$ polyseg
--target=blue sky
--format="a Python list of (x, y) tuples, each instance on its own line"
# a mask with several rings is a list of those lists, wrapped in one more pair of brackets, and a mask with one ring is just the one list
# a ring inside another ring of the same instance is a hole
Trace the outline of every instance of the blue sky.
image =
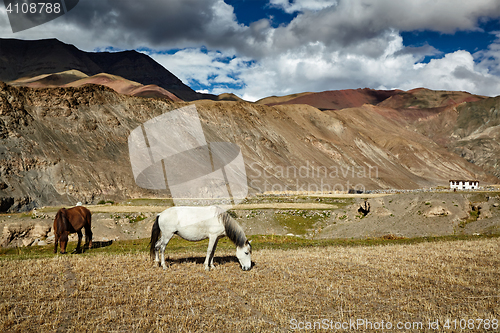
[(248, 100), (255, 100), (272, 95), (284, 95), (299, 92), (357, 88), (390, 89), (408, 90), (419, 87), (442, 90), (462, 90), (477, 94), (493, 96), (500, 95), (500, 0), (459, 1), (455, 0), (424, 1), (420, 0), (148, 0), (139, 2), (134, 0), (86, 0), (80, 2), (69, 13), (46, 24), (14, 34), (10, 29), (4, 7), (0, 11), (0, 37), (26, 39), (57, 38), (87, 51), (135, 49), (148, 54), (195, 90), (213, 93), (232, 92)]

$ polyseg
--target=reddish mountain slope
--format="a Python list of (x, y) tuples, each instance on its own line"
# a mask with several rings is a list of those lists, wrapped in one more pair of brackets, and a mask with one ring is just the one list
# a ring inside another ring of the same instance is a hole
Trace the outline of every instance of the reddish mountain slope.
[[(435, 91), (423, 88), (406, 91), (379, 91), (367, 89), (330, 91), (318, 93), (307, 93), (263, 99), (257, 103), (270, 105), (287, 104), (307, 104), (323, 110), (341, 109), (336, 113), (329, 113), (351, 125), (356, 124), (355, 114), (359, 118), (362, 112), (364, 121), (355, 131), (363, 136), (368, 137), (395, 156), (400, 164), (410, 166), (410, 170), (428, 179), (452, 174), (457, 167), (432, 166), (416, 163), (421, 157), (432, 158), (433, 153), (416, 154), (411, 150), (418, 145), (420, 153), (423, 148), (433, 146), (432, 150), (440, 149), (440, 160), (445, 156), (446, 163), (454, 163), (456, 155), (472, 163), (467, 166), (460, 163), (460, 169), (469, 169), (472, 173), (467, 177), (474, 178), (475, 168), (480, 167), (496, 177), (500, 177), (500, 166), (498, 162), (500, 129), (497, 119), (500, 109), (499, 98), (489, 98), (464, 92), (446, 91)], [(417, 132), (422, 137), (412, 139)], [(386, 123), (382, 125), (384, 118)], [(408, 146), (413, 148), (407, 150)]]
[(353, 89), (343, 90), (327, 91), (316, 93), (307, 93), (301, 94), (297, 97), (290, 98), (286, 96), (267, 101), (265, 99), (262, 103), (270, 106), (274, 105), (293, 104), (305, 104), (313, 106), (321, 110), (336, 110), (346, 108), (362, 106), (364, 104), (371, 104), (375, 105), (400, 92), (399, 90), (375, 90), (366, 88), (364, 89)]
[(466, 102), (478, 101), (486, 97), (471, 94), (467, 92), (453, 91), (436, 91), (423, 88), (417, 88), (406, 92), (402, 91), (382, 101), (379, 105), (384, 107), (388, 107), (396, 109), (426, 109), (450, 106)]

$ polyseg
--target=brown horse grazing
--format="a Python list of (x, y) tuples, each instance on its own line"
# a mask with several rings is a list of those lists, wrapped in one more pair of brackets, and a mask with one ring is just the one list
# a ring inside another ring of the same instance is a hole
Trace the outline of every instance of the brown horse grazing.
[(82, 233), (81, 229), (85, 228), (85, 247), (92, 248), (91, 213), (87, 208), (81, 206), (77, 206), (69, 209), (62, 208), (58, 211), (55, 218), (53, 227), (54, 231), (55, 239), (54, 253), (57, 253), (58, 242), (60, 242), (61, 254), (66, 253), (66, 247), (68, 240), (68, 235), (76, 232), (78, 235), (78, 244), (76, 250), (79, 253), (82, 237)]

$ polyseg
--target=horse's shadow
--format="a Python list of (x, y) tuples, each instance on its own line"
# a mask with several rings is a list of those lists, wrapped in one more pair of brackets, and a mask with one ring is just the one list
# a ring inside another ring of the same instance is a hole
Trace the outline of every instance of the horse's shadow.
[[(165, 261), (167, 265), (176, 264), (184, 264), (189, 263), (200, 264), (204, 264), (205, 260), (206, 257), (202, 256), (204, 257), (187, 257), (174, 259), (165, 257)], [(229, 263), (236, 263), (240, 266), (239, 260), (234, 256), (216, 256), (213, 261), (215, 265), (223, 265)], [(252, 268), (256, 265), (255, 264), (252, 260), (251, 266)], [(158, 265), (160, 264), (159, 262)]]
[[(106, 247), (111, 245), (113, 242), (113, 240), (108, 240), (110, 241), (93, 241), (92, 244), (91, 249), (100, 248)], [(80, 247), (80, 249), (75, 249), (70, 253), (83, 253), (83, 252), (88, 250), (87, 246), (85, 245), (84, 246)]]
[[(206, 257), (202, 256), (204, 257), (187, 257), (174, 259), (170, 258), (165, 258), (165, 262), (167, 263), (174, 264), (192, 263), (199, 264), (204, 264), (205, 260)], [(228, 263), (235, 262), (239, 264), (239, 262), (237, 258), (233, 256), (221, 256), (223, 257), (216, 256), (218, 257), (214, 257), (214, 264), (218, 264), (220, 265)]]
[(98, 241), (92, 242), (92, 249), (96, 248), (100, 248), (105, 247), (112, 245), (113, 241), (114, 240), (111, 240), (107, 241)]

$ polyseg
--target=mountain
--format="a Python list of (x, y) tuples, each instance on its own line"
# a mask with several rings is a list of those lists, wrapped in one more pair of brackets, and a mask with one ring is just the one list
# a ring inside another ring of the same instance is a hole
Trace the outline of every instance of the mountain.
[(379, 103), (378, 106), (388, 107), (399, 110), (404, 109), (422, 110), (452, 106), (465, 102), (472, 102), (484, 99), (486, 97), (471, 94), (467, 92), (455, 91), (438, 91), (422, 88), (419, 88), (407, 91), (400, 91)]
[(496, 177), (500, 177), (500, 165), (497, 160), (500, 155), (500, 115), (500, 97), (485, 97), (464, 92), (442, 91), (436, 91), (420, 88), (405, 92), (401, 92), (385, 100), (377, 105), (376, 112), (398, 121), (403, 125), (429, 138), (434, 142), (450, 152), (459, 155), (471, 163), (479, 166), (486, 170)]
[[(395, 189), (418, 189), (424, 187), (447, 186), (450, 179), (478, 180), (483, 184), (500, 183), (500, 97), (491, 98), (462, 92), (436, 91), (421, 88), (408, 91), (392, 90), (354, 89), (269, 97), (254, 103), (246, 102), (231, 94), (216, 96), (196, 93), (148, 56), (134, 51), (93, 53), (85, 52), (56, 40), (25, 41), (0, 38), (0, 79), (11, 84), (0, 83), (0, 212), (25, 210), (44, 205), (74, 204), (79, 201), (86, 203), (146, 196), (169, 196), (169, 191), (149, 191), (137, 186), (132, 175), (128, 147), (128, 137), (132, 130), (156, 116), (190, 104), (181, 100), (189, 101), (196, 106), (206, 140), (210, 142), (233, 142), (240, 148), (245, 162), (250, 193), (277, 191), (332, 191)], [(156, 100), (139, 97), (162, 97)]]
[(496, 97), (484, 98), (477, 101), (464, 102), (447, 108), (440, 112), (428, 117), (422, 118), (412, 124), (415, 130), (430, 138), (444, 147), (449, 151), (454, 153), (462, 157), (471, 163), (480, 166), (495, 176), (500, 178), (500, 165), (499, 161), (500, 151), (500, 96)]
[(377, 104), (392, 96), (400, 93), (402, 91), (396, 90), (375, 90), (366, 88), (364, 89), (352, 89), (328, 91), (313, 93), (310, 92), (279, 97), (274, 96), (262, 99), (256, 102), (259, 104), (264, 104), (269, 106), (291, 104), (307, 104), (322, 110), (337, 110), (352, 107), (358, 107), (364, 104)]
[[(370, 104), (339, 110), (322, 111), (306, 104), (290, 104), (270, 106), (238, 101), (220, 101), (200, 100), (195, 103), (207, 142), (232, 142), (239, 146), (245, 162), (250, 193), (288, 190), (329, 192), (356, 189), (372, 190), (383, 189), (414, 189), (432, 186), (447, 186), (449, 179), (476, 179), (483, 183), (498, 183), (499, 179), (493, 176), (495, 156), (472, 162), (455, 152), (456, 146), (444, 146), (438, 143), (425, 130), (434, 127), (439, 116), (402, 124), (403, 118), (390, 118), (399, 110)], [(80, 201), (84, 203), (95, 203), (101, 200), (115, 200), (137, 197), (166, 196), (169, 192), (144, 190), (136, 185), (132, 173), (128, 149), (128, 136), (133, 129), (150, 119), (166, 112), (188, 105), (184, 102), (175, 102), (164, 99), (147, 99), (124, 95), (102, 85), (85, 85), (78, 87), (36, 89), (27, 87), (14, 87), (0, 82), (0, 211), (17, 211), (45, 205), (70, 205)], [(499, 114), (500, 106), (497, 100), (485, 99), (456, 106), (456, 118), (441, 135), (447, 138), (458, 135), (454, 142), (469, 142), (475, 146), (478, 139), (493, 146), (498, 129), (497, 120), (488, 122)]]
[(481, 166), (487, 170), (491, 170), (496, 177), (500, 178), (500, 165), (499, 161), (500, 153), (500, 97), (495, 97), (476, 102), (467, 102), (457, 107), (458, 115), (457, 120), (449, 136), (451, 139), (449, 150), (459, 154), (470, 162)]
[[(440, 149), (462, 157), (472, 164), (480, 167), (496, 177), (500, 177), (500, 165), (497, 160), (500, 155), (500, 128), (499, 123), (500, 97), (491, 98), (458, 91), (436, 91), (423, 88), (418, 88), (408, 91), (380, 91), (368, 89), (330, 91), (315, 93), (304, 93), (279, 97), (275, 96), (258, 101), (259, 104), (276, 105), (307, 104), (342, 118), (351, 125), (359, 121), (361, 114), (366, 121), (357, 129), (359, 133), (370, 137), (377, 141), (392, 143), (392, 147), (386, 146), (398, 159), (401, 164), (405, 165), (405, 158), (414, 161), (413, 153), (404, 151), (398, 145), (401, 141), (401, 137), (410, 138), (416, 132), (431, 140), (424, 142), (428, 145), (437, 145)], [(394, 123), (384, 125), (385, 130), (376, 134), (374, 123), (380, 119)], [(390, 137), (391, 130), (397, 124), (411, 133), (396, 132)], [(429, 178), (438, 171), (429, 169), (420, 171)], [(441, 175), (447, 174), (445, 170), (440, 170)], [(358, 118), (352, 119), (355, 114)], [(444, 156), (441, 151), (440, 158)]]
[(35, 88), (60, 87), (79, 87), (86, 84), (95, 84), (107, 86), (119, 93), (134, 96), (164, 98), (174, 101), (182, 101), (179, 98), (170, 92), (156, 85), (149, 85), (145, 86), (137, 82), (131, 81), (118, 76), (102, 73), (93, 76), (89, 76), (77, 70), (72, 70), (59, 73), (38, 75), (32, 78), (22, 78), (9, 82), (12, 86), (25, 86)]
[(117, 76), (146, 85), (156, 85), (174, 94), (183, 100), (190, 101), (200, 99), (216, 99), (213, 95), (197, 93), (183, 83), (171, 73), (147, 55), (134, 51), (110, 52), (87, 52), (79, 50), (75, 46), (63, 43), (55, 39), (34, 40), (0, 39), (0, 81), (8, 82), (22, 78), (30, 78), (41, 75), (58, 73), (73, 70), (79, 71), (89, 76), (105, 73)]

